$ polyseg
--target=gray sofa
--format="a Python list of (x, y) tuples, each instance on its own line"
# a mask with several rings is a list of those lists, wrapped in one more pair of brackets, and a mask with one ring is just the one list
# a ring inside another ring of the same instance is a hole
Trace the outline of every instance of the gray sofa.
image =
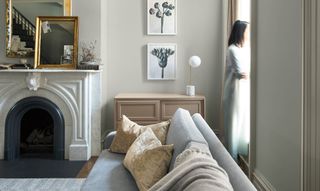
[[(193, 142), (207, 145), (213, 157), (223, 169), (224, 168), (228, 175), (232, 186), (235, 191), (252, 191), (256, 190), (252, 184), (236, 163), (232, 158), (214, 133), (205, 121), (200, 114), (195, 114), (191, 117), (188, 111), (182, 109), (178, 109), (172, 119), (167, 136), (166, 144), (174, 144), (174, 151), (170, 166), (170, 170), (172, 170), (174, 161), (177, 156)], [(124, 154), (111, 153), (106, 149), (103, 150), (87, 178), (81, 190), (84, 191), (100, 191), (104, 190), (113, 191), (134, 191), (138, 189), (134, 180), (129, 171), (123, 166), (122, 162), (125, 156)], [(105, 149), (109, 147), (115, 134), (115, 132), (111, 132), (106, 138), (104, 145)]]

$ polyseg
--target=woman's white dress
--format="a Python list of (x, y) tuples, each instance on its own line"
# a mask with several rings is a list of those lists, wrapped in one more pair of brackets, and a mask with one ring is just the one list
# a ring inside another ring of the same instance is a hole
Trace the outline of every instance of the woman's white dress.
[(226, 67), (224, 89), (223, 103), (224, 107), (224, 130), (226, 139), (226, 145), (228, 150), (234, 159), (237, 160), (237, 154), (248, 155), (248, 151), (250, 136), (250, 83), (249, 79), (240, 79), (241, 73), (245, 73), (249, 74), (250, 70), (250, 52), (248, 48), (243, 47), (241, 48), (235, 45), (230, 45), (227, 50)]

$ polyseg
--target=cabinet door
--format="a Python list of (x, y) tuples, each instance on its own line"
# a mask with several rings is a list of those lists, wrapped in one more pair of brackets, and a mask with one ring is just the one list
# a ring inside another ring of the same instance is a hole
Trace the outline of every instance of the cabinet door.
[(204, 113), (203, 102), (199, 100), (192, 101), (187, 100), (189, 101), (162, 101), (161, 104), (161, 120), (166, 120), (170, 119), (178, 108), (182, 108), (188, 110), (189, 110), (190, 114), (199, 113), (203, 116), (204, 116)]
[(120, 100), (116, 101), (116, 118), (117, 122), (122, 120), (122, 115), (126, 115), (129, 119), (136, 122), (149, 121), (153, 121), (158, 122), (160, 119), (160, 101), (158, 100), (146, 100), (144, 101), (140, 100)]

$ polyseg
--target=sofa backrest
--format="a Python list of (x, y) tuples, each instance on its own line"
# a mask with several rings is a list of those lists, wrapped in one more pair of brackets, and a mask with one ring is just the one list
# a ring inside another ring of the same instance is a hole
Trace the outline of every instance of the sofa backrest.
[(166, 142), (166, 144), (173, 144), (174, 146), (173, 156), (171, 160), (170, 167), (169, 171), (171, 171), (173, 168), (176, 157), (184, 150), (190, 142), (195, 142), (203, 144), (208, 145), (208, 144), (200, 132), (197, 128), (190, 115), (189, 111), (179, 108), (175, 113), (172, 118), (170, 126), (168, 132)]

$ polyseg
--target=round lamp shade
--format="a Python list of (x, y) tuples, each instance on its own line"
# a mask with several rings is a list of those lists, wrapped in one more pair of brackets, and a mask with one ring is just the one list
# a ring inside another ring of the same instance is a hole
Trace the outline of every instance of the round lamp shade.
[(199, 67), (201, 63), (201, 60), (199, 56), (193, 56), (191, 57), (190, 57), (189, 61), (189, 65), (194, 68)]

